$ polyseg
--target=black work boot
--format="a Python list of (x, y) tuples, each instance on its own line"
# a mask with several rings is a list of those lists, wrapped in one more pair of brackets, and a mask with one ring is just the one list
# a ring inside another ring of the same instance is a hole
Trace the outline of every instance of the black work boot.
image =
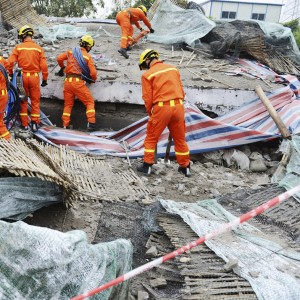
[(32, 132), (34, 132), (38, 131), (39, 126), (35, 121), (31, 121), (30, 127), (31, 127)]
[(190, 164), (186, 167), (179, 166), (178, 171), (179, 172), (184, 174), (186, 178), (187, 177), (190, 177), (191, 175), (191, 173)]
[(129, 54), (128, 56), (126, 48), (120, 48), (118, 51), (119, 53), (127, 59), (129, 58)]
[(94, 123), (88, 123), (87, 127), (88, 131), (90, 131), (91, 132), (96, 130), (96, 124)]
[(152, 164), (150, 164), (143, 162), (144, 163), (137, 166), (137, 171), (144, 173), (148, 175), (150, 175), (152, 171)]
[(20, 131), (23, 132), (28, 132), (29, 128), (30, 127), (21, 125), (20, 127)]

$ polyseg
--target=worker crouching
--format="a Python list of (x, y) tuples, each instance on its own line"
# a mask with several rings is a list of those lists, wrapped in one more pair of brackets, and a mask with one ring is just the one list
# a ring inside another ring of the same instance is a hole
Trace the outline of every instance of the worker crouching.
[[(90, 132), (96, 130), (96, 121), (95, 104), (94, 99), (86, 83), (91, 83), (96, 81), (97, 77), (97, 72), (92, 58), (89, 53), (94, 45), (94, 39), (89, 35), (85, 35), (80, 40), (80, 48), (76, 47), (61, 54), (57, 57), (57, 61), (61, 69), (56, 75), (63, 77), (65, 73), (66, 77), (64, 83), (64, 108), (62, 118), (64, 128), (69, 128), (72, 109), (74, 105), (75, 96), (86, 106), (86, 114), (88, 123), (87, 128)], [(64, 61), (66, 61), (66, 66), (64, 65)]]
[(150, 29), (150, 33), (154, 33), (154, 28), (153, 30), (151, 24), (147, 17), (147, 10), (145, 6), (141, 5), (136, 8), (130, 8), (120, 11), (116, 16), (116, 21), (121, 28), (122, 34), (121, 32), (121, 37), (120, 48), (118, 52), (127, 59), (129, 58), (127, 51), (130, 50), (133, 38), (134, 29), (132, 25), (133, 23), (139, 29), (143, 32), (143, 28), (140, 26), (139, 21), (143, 21), (143, 23)]
[(160, 136), (167, 126), (174, 141), (176, 158), (179, 165), (178, 171), (189, 177), (190, 175), (190, 158), (189, 149), (185, 137), (186, 128), (185, 123), (183, 99), (185, 95), (180, 77), (178, 69), (171, 65), (166, 64), (159, 60), (159, 54), (155, 51), (151, 49), (146, 49), (140, 56), (139, 66), (141, 70), (147, 70), (142, 76), (142, 95), (145, 105), (146, 110), (149, 116), (147, 127), (146, 137), (144, 143), (144, 162), (136, 168), (139, 171), (147, 174), (151, 174), (155, 156), (155, 150)]

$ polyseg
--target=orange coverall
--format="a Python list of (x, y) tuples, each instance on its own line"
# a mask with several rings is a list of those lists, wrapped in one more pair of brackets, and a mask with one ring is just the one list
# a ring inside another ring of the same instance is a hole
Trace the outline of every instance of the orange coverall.
[[(8, 100), (8, 94), (5, 77), (3, 75), (1, 71), (0, 73), (0, 138), (3, 138), (9, 140), (10, 138), (10, 134), (6, 127), (6, 126), (3, 119), (4, 118), (4, 114)], [(0, 57), (0, 65), (1, 63), (5, 69), (8, 65), (6, 60), (1, 56)]]
[(134, 27), (130, 24), (135, 24), (135, 25), (139, 30), (141, 27), (138, 21), (143, 21), (146, 26), (150, 29), (152, 28), (151, 24), (146, 16), (142, 10), (138, 8), (128, 8), (128, 9), (120, 11), (116, 16), (116, 20), (118, 24), (121, 28), (122, 33), (120, 45), (121, 48), (126, 48), (131, 45), (133, 37)]
[[(26, 94), (31, 100), (31, 112), (30, 116), (31, 120), (39, 124), (40, 122), (40, 98), (41, 94), (39, 73), (42, 72), (42, 79), (47, 81), (48, 77), (48, 66), (46, 60), (45, 54), (43, 48), (34, 42), (33, 40), (29, 39), (17, 45), (13, 50), (8, 60), (9, 65), (8, 70), (9, 74), (13, 74), (13, 67), (15, 62), (17, 62), (19, 68), (22, 68), (22, 74), (23, 84)], [(23, 126), (27, 127), (29, 122), (28, 117), (28, 101), (21, 101), (20, 117), (22, 125)]]
[(167, 126), (174, 141), (176, 158), (179, 165), (186, 168), (189, 165), (190, 161), (189, 149), (185, 137), (185, 123), (183, 99), (185, 94), (181, 83), (179, 71), (172, 65), (165, 64), (161, 61), (156, 61), (151, 66), (142, 76), (142, 96), (144, 100), (147, 113), (150, 117), (148, 121), (146, 137), (144, 143), (144, 162), (150, 164), (154, 163), (155, 148), (161, 134)]
[[(63, 68), (65, 67), (64, 61), (67, 60), (66, 70), (65, 68), (66, 77), (64, 84), (64, 108), (62, 118), (63, 126), (69, 126), (70, 122), (71, 114), (74, 103), (75, 96), (85, 105), (86, 109), (86, 113), (87, 119), (89, 123), (96, 123), (95, 103), (92, 95), (89, 89), (86, 85), (86, 82), (79, 77), (82, 71), (75, 58), (73, 57), (72, 50), (68, 50), (57, 57), (57, 61), (60, 67)], [(90, 76), (92, 80), (96, 81), (97, 77), (97, 71), (94, 64), (92, 57), (88, 53), (85, 48), (81, 47), (82, 54), (89, 68), (90, 72)]]

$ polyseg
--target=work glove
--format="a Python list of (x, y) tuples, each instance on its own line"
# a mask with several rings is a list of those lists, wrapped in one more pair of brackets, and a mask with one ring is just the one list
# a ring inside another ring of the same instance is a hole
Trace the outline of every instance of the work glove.
[(12, 81), (13, 77), (13, 74), (9, 74), (8, 76), (10, 81)]
[(153, 28), (151, 28), (150, 31), (150, 33), (154, 33), (155, 32)]
[(139, 27), (140, 31), (141, 31), (145, 30), (141, 27), (140, 29)]
[(41, 86), (44, 87), (48, 85), (47, 80), (42, 80)]
[(66, 74), (64, 74), (64, 69), (66, 68), (62, 68), (56, 73), (54, 74), (61, 77), (62, 77)]

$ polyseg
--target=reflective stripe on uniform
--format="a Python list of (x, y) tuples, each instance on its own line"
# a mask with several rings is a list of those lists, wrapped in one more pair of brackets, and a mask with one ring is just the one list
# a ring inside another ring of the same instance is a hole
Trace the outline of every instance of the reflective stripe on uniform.
[(175, 154), (181, 156), (185, 155), (189, 155), (190, 152), (189, 151), (187, 152), (175, 152)]
[(34, 76), (38, 76), (40, 75), (36, 72), (20, 72), (23, 74), (21, 75), (32, 76), (30, 75)]
[(6, 89), (2, 89), (1, 92), (1, 94), (2, 96), (7, 94), (8, 93)]
[(121, 39), (125, 39), (128, 40), (128, 38), (123, 36), (122, 35)]
[(26, 113), (21, 113), (18, 115), (23, 116), (28, 116), (28, 114)]
[(161, 73), (167, 72), (172, 70), (176, 70), (177, 72), (177, 69), (175, 68), (170, 68), (156, 72), (152, 74), (147, 77), (148, 81), (150, 79), (154, 76)]
[(40, 114), (29, 114), (33, 117), (40, 117)]
[[(72, 82), (74, 79), (77, 83), (78, 82), (81, 80), (79, 78), (69, 77), (70, 78), (65, 78), (65, 81)], [(73, 79), (73, 80), (72, 81), (72, 79)]]
[(3, 138), (8, 135), (9, 135), (9, 132), (8, 131), (0, 136)]
[(20, 50), (35, 50), (39, 52), (43, 52), (39, 49), (37, 48), (19, 48), (21, 47), (17, 48), (18, 52)]
[(69, 113), (65, 113), (64, 111), (63, 115), (68, 116), (72, 115)]
[[(161, 101), (157, 102), (158, 106), (163, 107), (161, 106), (168, 105), (167, 103), (169, 103), (170, 106), (174, 107), (175, 105), (175, 100), (171, 100), (169, 101), (165, 101), (167, 102)], [(183, 104), (183, 100), (179, 99), (179, 103), (182, 104)]]
[(93, 110), (90, 110), (86, 111), (86, 115), (87, 114), (91, 112), (95, 112), (94, 108)]
[(146, 149), (145, 147), (144, 152), (154, 153), (155, 151), (155, 149)]

